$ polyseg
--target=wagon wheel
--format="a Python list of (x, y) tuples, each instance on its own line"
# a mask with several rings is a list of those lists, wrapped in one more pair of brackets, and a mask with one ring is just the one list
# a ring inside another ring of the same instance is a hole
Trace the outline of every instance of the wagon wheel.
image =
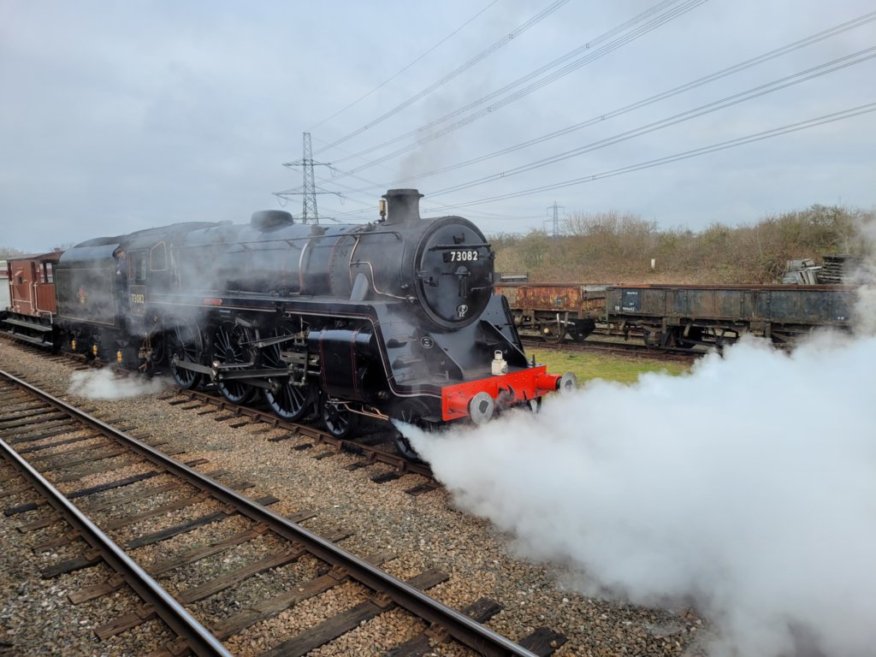
[(174, 364), (174, 359), (200, 364), (203, 352), (203, 340), (199, 329), (192, 325), (180, 325), (173, 328), (167, 335), (167, 356), (172, 376), (175, 381), (181, 388), (186, 389), (197, 387), (202, 379), (201, 375), (191, 370), (180, 367)]
[(675, 343), (677, 347), (684, 349), (691, 349), (698, 344), (702, 343), (704, 335), (704, 329), (701, 327), (692, 327), (688, 332), (688, 336), (684, 337), (682, 329), (677, 329), (677, 333), (675, 336)]
[(572, 339), (577, 342), (584, 342), (587, 337), (595, 330), (595, 321), (587, 319), (589, 320), (579, 320), (574, 323), (572, 328), (569, 329), (569, 334)]
[[(252, 341), (252, 331), (242, 326), (228, 323), (222, 323), (217, 328), (213, 337), (213, 360), (225, 365), (246, 363), (250, 361), (250, 352), (249, 345)], [(257, 389), (249, 384), (234, 379), (228, 380), (220, 380), (216, 383), (220, 393), (229, 401), (236, 404), (245, 404), (251, 400)]]
[(558, 318), (555, 322), (549, 324), (551, 333), (546, 336), (546, 341), (555, 344), (560, 344), (564, 342), (567, 331), (567, 326), (563, 321)]
[(552, 335), (547, 336), (546, 341), (553, 344), (560, 344), (564, 342), (566, 332), (564, 327), (559, 327), (555, 329), (555, 333), (550, 334)]
[(664, 343), (665, 336), (662, 332), (645, 328), (647, 329), (643, 329), (643, 334), (642, 338), (647, 348), (660, 348)]
[(344, 406), (328, 399), (323, 399), (321, 406), (321, 414), (324, 425), (330, 434), (336, 438), (345, 438), (354, 430), (357, 424), (357, 415), (351, 412)]

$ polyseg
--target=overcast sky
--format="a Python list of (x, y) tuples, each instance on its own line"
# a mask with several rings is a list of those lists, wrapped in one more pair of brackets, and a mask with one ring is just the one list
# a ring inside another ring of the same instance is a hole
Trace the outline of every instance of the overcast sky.
[[(876, 111), (845, 118), (844, 112), (876, 102), (876, 21), (863, 22), (821, 40), (659, 100), (640, 102), (875, 11), (873, 0), (602, 0), (477, 0), (340, 2), (239, 2), (0, 0), (0, 244), (31, 251), (183, 220), (247, 220), (254, 210), (281, 207), (274, 193), (301, 186), (301, 172), (281, 165), (302, 158), (302, 132), (311, 131), (315, 160), (333, 165), (315, 167), (319, 189), (344, 195), (319, 195), (320, 215), (345, 222), (373, 220), (377, 200), (387, 187), (418, 187), (424, 194), (424, 215), (459, 214), (470, 217), (491, 234), (548, 227), (549, 205), (558, 203), (561, 214), (613, 210), (635, 213), (666, 227), (701, 229), (717, 221), (734, 226), (816, 203), (871, 209), (876, 205)], [(840, 120), (685, 159), (607, 177), (603, 174), (830, 116)], [(812, 79), (723, 108), (731, 96), (790, 82), (809, 68)], [(463, 166), (468, 162), (578, 124), (585, 124), (566, 134)], [(527, 166), (575, 149), (586, 151), (533, 169)], [(662, 128), (664, 118), (705, 111), (709, 112)], [(284, 207), (299, 216), (302, 199), (295, 195)]]

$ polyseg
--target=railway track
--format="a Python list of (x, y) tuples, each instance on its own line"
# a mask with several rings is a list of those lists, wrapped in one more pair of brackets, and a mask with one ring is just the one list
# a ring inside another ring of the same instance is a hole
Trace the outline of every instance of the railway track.
[[(289, 520), (267, 508), (278, 500), (269, 496), (253, 501), (239, 492), (252, 487), (229, 472), (202, 473), (203, 459), (182, 462), (5, 372), (0, 372), (0, 391), (5, 401), (0, 417), (0, 445), (7, 461), (19, 474), (12, 477), (10, 465), (5, 466), (0, 501), (6, 501), (5, 516), (21, 518), (20, 529), (31, 532), (67, 522), (76, 532), (56, 534), (35, 547), (44, 551), (64, 546), (80, 553), (46, 568), (44, 577), (54, 577), (104, 563), (116, 574), (70, 594), (70, 602), (78, 605), (125, 588), (135, 591), (142, 602), (95, 627), (96, 636), (106, 639), (158, 617), (176, 638), (151, 655), (230, 655), (225, 645), (242, 632), (307, 600), (343, 588), (354, 589), (359, 600), (314, 625), (275, 639), (264, 655), (302, 655), (355, 632), (362, 623), (392, 611), (410, 616), (420, 629), (393, 649), (394, 656), (424, 654), (439, 642), (458, 643), (481, 655), (550, 654), (564, 639), (546, 628), (539, 628), (516, 644), (479, 624), (501, 610), (495, 602), (482, 598), (460, 612), (445, 606), (423, 592), (447, 579), (444, 573), (427, 569), (404, 581), (386, 574), (378, 565), (393, 559), (393, 554), (376, 554), (363, 560), (336, 545), (345, 535), (319, 536), (297, 524), (310, 516), (305, 510)], [(271, 572), (282, 585), (239, 609), (226, 603), (256, 575)], [(165, 549), (178, 537), (206, 526), (229, 526), (224, 537), (180, 550)], [(190, 572), (206, 567), (196, 586), (175, 586), (174, 573), (183, 568)], [(99, 485), (82, 486), (82, 478), (97, 474), (106, 475)], [(37, 493), (39, 498), (12, 505), (8, 501)], [(216, 573), (216, 562), (234, 564)]]
[[(363, 458), (349, 467), (355, 469), (377, 464), (384, 464), (393, 468), (393, 472), (382, 472), (372, 478), (377, 484), (397, 479), (406, 474), (418, 474), (426, 480), (409, 491), (413, 495), (424, 493), (434, 489), (439, 485), (435, 480), (428, 464), (400, 455), (395, 447), (396, 435), (390, 431), (379, 429), (353, 439), (341, 439), (311, 425), (285, 421), (269, 410), (257, 406), (236, 404), (227, 400), (212, 386), (199, 390), (175, 388), (175, 392), (161, 399), (166, 402), (201, 415), (216, 413), (214, 420), (231, 421), (232, 429), (253, 423), (265, 425), (264, 432), (274, 429), (286, 430), (286, 434), (269, 438), (272, 443), (297, 437), (305, 440), (294, 448), (302, 451), (320, 445), (326, 447), (328, 451), (319, 452), (318, 458), (324, 458), (341, 451), (359, 455)], [(20, 348), (57, 362), (71, 361), (79, 364), (75, 369), (82, 370), (102, 368), (107, 364), (76, 353), (47, 354), (45, 350), (25, 343), (18, 343), (14, 337), (4, 336)], [(126, 370), (122, 370), (118, 373), (123, 376), (130, 373)]]
[(438, 486), (428, 465), (405, 458), (395, 451), (395, 437), (390, 431), (380, 429), (354, 439), (341, 439), (310, 425), (284, 421), (270, 411), (247, 405), (239, 405), (228, 401), (217, 392), (209, 388), (205, 390), (178, 390), (172, 395), (163, 399), (168, 403), (201, 415), (216, 414), (214, 419), (221, 421), (230, 421), (233, 428), (252, 423), (265, 424), (265, 432), (273, 428), (288, 431), (283, 435), (267, 439), (273, 442), (297, 437), (305, 439), (294, 448), (300, 450), (321, 446), (327, 449), (316, 456), (323, 458), (342, 451), (359, 455), (362, 459), (350, 467), (357, 468), (379, 463), (391, 466), (395, 472), (377, 475), (378, 483), (398, 478), (406, 474), (418, 474), (427, 480), (410, 491), (412, 495), (427, 492)]

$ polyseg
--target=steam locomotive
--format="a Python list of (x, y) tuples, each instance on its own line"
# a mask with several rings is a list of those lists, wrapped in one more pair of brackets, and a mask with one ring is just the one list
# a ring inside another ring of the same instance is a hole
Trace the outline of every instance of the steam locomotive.
[(294, 421), (318, 413), (328, 431), (339, 438), (351, 433), (362, 415), (386, 421), (394, 419), (430, 426), (467, 419), (483, 423), (501, 409), (521, 405), (536, 406), (548, 392), (574, 387), (573, 375), (554, 376), (526, 358), (505, 298), (493, 293), (494, 255), (481, 230), (463, 217), (420, 218), (418, 190), (397, 188), (384, 194), (379, 220), (363, 225), (322, 225), (297, 223), (289, 213), (278, 210), (255, 212), (249, 224), (185, 223), (83, 242), (59, 255), (48, 254), (40, 270), (33, 268), (34, 286), (53, 287), (57, 308), (35, 305), (6, 317), (2, 328), (32, 341), (81, 352), (143, 372), (169, 371), (178, 385), (186, 389), (211, 381), (230, 402), (246, 403), (259, 396), (282, 418)]

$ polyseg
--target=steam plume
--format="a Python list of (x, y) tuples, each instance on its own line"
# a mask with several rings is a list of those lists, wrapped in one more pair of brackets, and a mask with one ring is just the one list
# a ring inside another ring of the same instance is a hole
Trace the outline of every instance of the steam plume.
[(876, 213), (872, 213), (865, 218), (862, 218), (858, 225), (862, 239), (862, 244), (864, 251), (863, 261), (856, 271), (852, 273), (851, 282), (859, 284), (857, 304), (855, 309), (856, 321), (856, 333), (863, 335), (876, 335)]
[(118, 377), (109, 369), (102, 369), (89, 371), (73, 372), (68, 393), (91, 399), (97, 399), (112, 400), (156, 393), (166, 388), (169, 384), (167, 380), (156, 378), (146, 380), (134, 376)]
[(532, 559), (560, 564), (578, 574), (574, 585), (587, 594), (610, 595), (649, 606), (688, 600), (715, 625), (720, 637), (711, 647), (712, 655), (779, 656), (822, 653), (838, 657), (872, 655), (876, 636), (876, 372), (876, 338), (823, 334), (788, 355), (754, 340), (745, 340), (720, 355), (708, 355), (685, 377), (647, 373), (632, 387), (596, 380), (570, 396), (548, 398), (540, 415), (511, 414), (476, 430), (457, 430), (438, 436), (405, 430), (462, 507), (487, 518), (516, 537), (516, 547)]

